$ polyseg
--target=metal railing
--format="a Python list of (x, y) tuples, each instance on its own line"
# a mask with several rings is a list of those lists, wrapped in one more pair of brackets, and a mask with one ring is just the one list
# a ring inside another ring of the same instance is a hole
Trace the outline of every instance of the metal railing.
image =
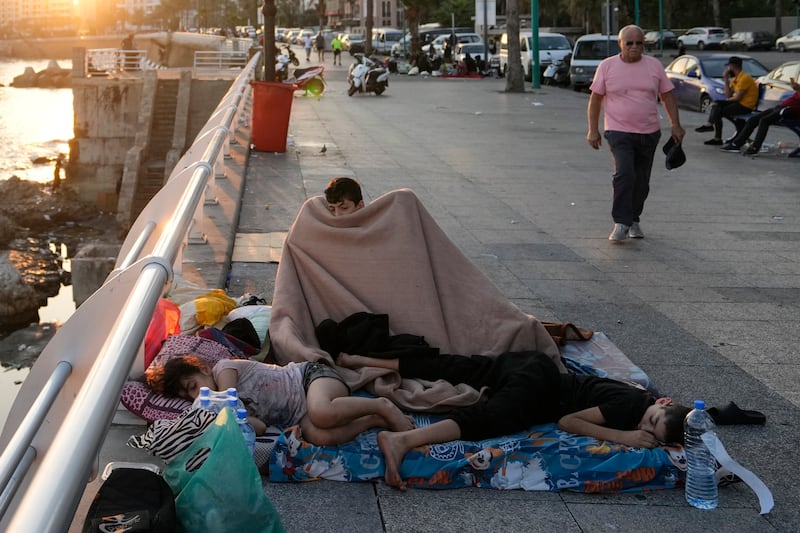
[(244, 51), (194, 51), (194, 63), (193, 65), (195, 69), (212, 69), (219, 70), (244, 68), (248, 62), (248, 52)]
[(179, 161), (167, 182), (140, 214), (124, 241), (115, 268), (101, 288), (83, 303), (46, 346), (19, 391), (0, 437), (0, 531), (62, 532), (68, 529), (79, 504), (100, 448), (116, 411), (122, 388), (137, 357), (154, 310), (174, 273), (180, 272), (182, 250), (202, 220), (202, 210), (207, 187), (214, 187), (213, 179), (224, 159), (233, 131), (249, 101), (250, 84), (261, 55), (257, 53), (235, 81), (189, 149)]
[(116, 71), (136, 71), (148, 69), (153, 65), (147, 58), (146, 50), (127, 50), (112, 48), (106, 49), (90, 49), (86, 51), (85, 60), (85, 72), (90, 75), (104, 75)]

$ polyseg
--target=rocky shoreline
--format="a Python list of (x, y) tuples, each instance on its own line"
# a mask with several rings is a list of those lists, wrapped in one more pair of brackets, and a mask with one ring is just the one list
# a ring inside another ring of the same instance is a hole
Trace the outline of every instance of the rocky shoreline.
[(72, 70), (61, 68), (55, 60), (51, 60), (46, 68), (38, 72), (31, 67), (26, 67), (23, 73), (13, 78), (13, 80), (10, 85), (16, 88), (68, 88), (72, 86)]
[(61, 285), (71, 285), (70, 273), (62, 269), (61, 245), (66, 245), (67, 257), (73, 257), (82, 246), (92, 243), (118, 243), (118, 225), (113, 214), (99, 211), (93, 206), (80, 201), (75, 193), (65, 183), (55, 192), (50, 185), (27, 181), (15, 176), (0, 182), (0, 196), (4, 200), (0, 206), (0, 364), (18, 368), (30, 365), (57, 328), (51, 324), (38, 324), (38, 309), (47, 303), (47, 299), (58, 294)]

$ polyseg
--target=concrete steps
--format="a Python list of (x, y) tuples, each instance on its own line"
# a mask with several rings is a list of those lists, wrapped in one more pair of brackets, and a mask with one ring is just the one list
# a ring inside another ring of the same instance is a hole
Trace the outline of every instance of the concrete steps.
[(132, 206), (132, 214), (134, 219), (162, 187), (165, 181), (165, 157), (172, 146), (176, 117), (179, 84), (179, 80), (159, 80), (158, 82), (151, 126), (149, 134), (148, 150), (143, 168), (138, 178), (138, 183)]

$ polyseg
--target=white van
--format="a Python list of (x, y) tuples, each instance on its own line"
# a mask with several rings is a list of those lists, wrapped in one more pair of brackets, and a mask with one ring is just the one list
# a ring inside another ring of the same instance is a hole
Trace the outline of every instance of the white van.
[(375, 28), (372, 32), (372, 47), (374, 52), (390, 54), (392, 49), (392, 46), (403, 38), (404, 34), (402, 30), (391, 28)]
[(570, 65), (570, 75), (574, 90), (578, 91), (591, 84), (597, 67), (602, 60), (610, 56), (620, 53), (618, 35), (589, 34), (579, 38), (576, 42)]
[[(555, 33), (539, 32), (539, 50), (540, 74), (554, 61), (564, 58), (572, 52), (572, 43), (564, 34)], [(519, 33), (521, 58), (525, 79), (531, 82), (531, 67), (533, 63), (532, 31), (524, 30)], [(507, 72), (508, 56), (508, 33), (503, 33), (501, 37), (499, 54), (501, 72), (504, 76)]]

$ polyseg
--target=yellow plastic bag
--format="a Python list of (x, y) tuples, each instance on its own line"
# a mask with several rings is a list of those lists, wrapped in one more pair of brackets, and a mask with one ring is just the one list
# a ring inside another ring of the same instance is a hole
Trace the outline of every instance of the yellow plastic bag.
[(223, 317), (236, 307), (236, 303), (233, 299), (226, 295), (224, 291), (220, 289), (214, 289), (205, 295), (195, 298), (194, 302), (196, 310), (196, 315), (198, 323), (203, 326), (211, 326), (217, 323)]

